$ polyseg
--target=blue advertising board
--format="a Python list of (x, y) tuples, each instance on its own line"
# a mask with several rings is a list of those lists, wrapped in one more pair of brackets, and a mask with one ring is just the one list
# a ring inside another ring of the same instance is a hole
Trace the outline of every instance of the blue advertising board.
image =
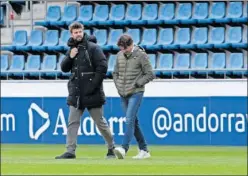
[[(146, 138), (148, 144), (167, 145), (226, 145), (243, 146), (247, 145), (247, 97), (145, 97), (139, 111), (139, 122)], [(68, 113), (69, 113), (65, 98), (45, 97), (46, 98), (30, 97), (25, 98), (21, 97), (1, 98), (1, 143), (33, 143), (56, 144), (64, 144), (67, 132)], [(108, 97), (104, 110), (104, 116), (108, 121), (117, 144), (121, 144), (125, 130), (125, 115), (121, 109), (120, 98), (116, 97)], [(78, 144), (105, 144), (87, 111), (82, 116), (81, 124), (78, 133)], [(135, 139), (131, 142), (135, 144)]]

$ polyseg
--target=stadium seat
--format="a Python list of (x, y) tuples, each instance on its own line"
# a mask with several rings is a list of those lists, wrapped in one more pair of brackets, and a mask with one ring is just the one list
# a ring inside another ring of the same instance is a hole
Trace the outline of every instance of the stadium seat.
[(0, 7), (0, 25), (3, 26), (4, 24), (4, 15), (5, 17), (3, 7)]
[(141, 4), (137, 4), (127, 3), (126, 13), (125, 15), (125, 19), (120, 21), (115, 21), (114, 23), (117, 25), (127, 25), (131, 24), (131, 21), (136, 21), (141, 19), (142, 15), (142, 8)]
[(57, 26), (61, 27), (69, 25), (74, 21), (76, 20), (77, 16), (77, 6), (75, 5), (67, 5), (65, 6), (64, 7), (64, 12), (62, 18), (58, 21), (52, 21), (48, 22), (50, 23), (50, 26)]
[(12, 45), (6, 46), (1, 46), (1, 50), (3, 50), (14, 51), (12, 52), (16, 51), (16, 46), (25, 46), (27, 43), (28, 39), (27, 35), (27, 31), (23, 30), (17, 30), (14, 35), (14, 39), (13, 40)]
[(105, 21), (107, 21), (109, 17), (109, 9), (108, 5), (104, 4), (105, 5), (101, 4), (96, 4), (94, 10), (93, 17), (91, 21), (87, 21), (83, 22), (83, 24), (88, 25), (104, 25)]
[(106, 45), (108, 37), (108, 33), (106, 29), (94, 29), (93, 34), (97, 39), (97, 44), (101, 46), (101, 47), (105, 45)]
[(169, 24), (172, 23), (170, 24), (178, 23), (173, 19), (175, 16), (175, 4), (173, 3), (160, 3), (162, 2), (159, 3), (158, 18), (153, 20), (151, 19), (147, 21), (147, 24), (154, 24), (152, 25), (159, 24), (163, 24), (164, 22)]
[(218, 22), (218, 19), (219, 21), (220, 19), (219, 23), (225, 16), (226, 9), (225, 6), (225, 2), (210, 2), (210, 6), (209, 15), (207, 19), (202, 19), (198, 20), (197, 19), (198, 23), (202, 24), (209, 23)]
[(197, 47), (197, 45), (202, 44), (206, 44), (208, 41), (208, 28), (206, 27), (193, 27), (191, 42), (190, 44), (186, 45), (183, 46), (184, 49), (192, 49)]
[(62, 32), (61, 30), (61, 35), (59, 36), (61, 36), (59, 40), (59, 46), (63, 46), (64, 51), (65, 50), (68, 50), (69, 48), (67, 45), (67, 43), (69, 39), (71, 36), (71, 34), (69, 30), (63, 30)]
[[(227, 38), (226, 42), (230, 44), (233, 48), (246, 48), (248, 47), (247, 42), (243, 41), (243, 34), (242, 27), (240, 26), (227, 26), (227, 31), (226, 38)], [(245, 39), (245, 36), (244, 37)]]
[(46, 72), (42, 72), (41, 75), (44, 76), (52, 77), (56, 77), (56, 73), (57, 61), (56, 55), (46, 55), (45, 57), (44, 55), (43, 62), (41, 64), (41, 70), (44, 71)]
[(9, 76), (15, 76), (19, 77), (23, 76), (23, 72), (25, 64), (25, 59), (23, 55), (13, 55), (12, 60), (12, 62), (9, 69), (9, 74), (10, 72)]
[(150, 48), (150, 46), (154, 45), (157, 41), (157, 30), (154, 28), (149, 28), (151, 29), (144, 28), (143, 31), (142, 39), (140, 45), (146, 49), (153, 49), (152, 47)]
[(77, 19), (77, 21), (78, 21), (83, 24), (86, 25), (87, 25), (86, 23), (92, 19), (93, 15), (93, 9), (92, 5), (81, 5), (79, 9), (79, 15)]
[(131, 36), (134, 42), (134, 44), (139, 44), (141, 40), (141, 34), (140, 29), (136, 28), (128, 28), (126, 32), (128, 34)]
[(208, 68), (208, 54), (206, 53), (194, 53), (192, 54), (191, 67), (191, 75), (195, 76), (200, 75), (207, 75), (207, 71), (203, 71), (203, 70)]
[(169, 45), (173, 43), (174, 37), (173, 32), (173, 28), (159, 28), (158, 36), (158, 40), (156, 44), (154, 45), (150, 45), (149, 47), (151, 50), (155, 50), (162, 49), (164, 45), (164, 48), (168, 47)]
[[(180, 76), (181, 75), (189, 75), (190, 73), (190, 71), (185, 71), (186, 69), (188, 70), (190, 66), (190, 54), (188, 53), (176, 53), (175, 56), (175, 65), (174, 67), (175, 71), (173, 71), (174, 75)], [(182, 71), (179, 70), (182, 69)]]
[(86, 35), (91, 35), (91, 30), (89, 29), (84, 29), (84, 33), (88, 34)]
[(163, 49), (175, 49), (184, 48), (184, 45), (186, 45), (190, 43), (190, 38), (191, 40), (190, 33), (190, 28), (176, 28), (175, 37), (174, 43), (170, 45), (163, 45)]
[(61, 54), (58, 59), (57, 68), (56, 70), (59, 71), (57, 75), (58, 76), (63, 76), (69, 78), (69, 77), (71, 74), (71, 72), (69, 72), (65, 73), (61, 71), (61, 64), (62, 60), (66, 57), (65, 56), (64, 54)]
[(156, 75), (163, 76), (172, 76), (173, 60), (173, 54), (166, 54), (160, 53), (158, 56), (158, 65), (157, 67), (158, 71), (156, 71)]
[(217, 53), (217, 52), (215, 53), (211, 53), (210, 56), (210, 61), (211, 65), (210, 65), (211, 67), (210, 68), (214, 71), (210, 71), (209, 74), (213, 76), (218, 75), (222, 75), (222, 76), (227, 72), (221, 69), (225, 69), (226, 65), (226, 57), (225, 53), (220, 53), (222, 52)]
[(57, 46), (59, 42), (59, 35), (58, 30), (47, 30), (45, 36), (45, 40), (43, 44), (44, 45), (38, 46), (32, 46), (32, 50), (35, 51), (41, 52), (44, 51), (54, 51), (54, 50), (53, 46)]
[(158, 5), (154, 3), (144, 3), (144, 5), (142, 9), (142, 18), (138, 20), (133, 20), (132, 19), (131, 24), (136, 25), (141, 25), (148, 24), (148, 21), (152, 20), (156, 20), (158, 16)]
[(208, 2), (195, 2), (194, 5), (192, 17), (193, 22), (196, 23), (196, 22), (199, 23), (199, 21), (203, 20), (208, 18), (209, 10), (209, 6)]
[(50, 26), (50, 22), (52, 22), (59, 21), (61, 18), (61, 11), (60, 6), (56, 6), (56, 5), (54, 6), (49, 6), (48, 9), (46, 17), (46, 20), (45, 21), (41, 21), (35, 22), (35, 25), (45, 26), (48, 27)]
[(1, 76), (2, 76), (6, 77), (7, 73), (6, 72), (8, 71), (9, 65), (9, 59), (8, 55), (3, 54), (2, 56), (1, 54)]
[(156, 54), (148, 54), (148, 57), (150, 61), (152, 68), (152, 69), (156, 69), (156, 61), (157, 63), (156, 58)]
[(29, 55), (27, 59), (27, 61), (25, 67), (26, 73), (25, 71), (24, 75), (28, 76), (26, 75), (31, 76), (39, 76), (39, 74), (41, 66), (41, 60), (40, 55)]
[(108, 50), (112, 49), (114, 50), (118, 50), (117, 42), (119, 38), (123, 33), (123, 29), (110, 29), (109, 34), (108, 42), (107, 45), (103, 46), (103, 48)]
[[(236, 52), (238, 53), (231, 53), (228, 55), (228, 59), (227, 59), (228, 61), (227, 68), (232, 70), (228, 70), (227, 73), (228, 76), (233, 75), (238, 76), (247, 75), (248, 71), (247, 68), (247, 64), (246, 66), (244, 62), (246, 58), (247, 61), (247, 59), (243, 53), (239, 52), (240, 53)], [(241, 70), (242, 69), (244, 70)]]
[(112, 73), (114, 70), (115, 65), (116, 61), (116, 54), (112, 54), (109, 56), (108, 63), (108, 67), (107, 76), (112, 76)]
[(192, 14), (192, 4), (187, 2), (182, 2), (178, 3), (178, 8), (177, 8), (178, 10), (176, 12), (176, 20), (179, 21), (180, 24), (190, 24), (195, 23), (195, 22), (191, 20)]
[(101, 21), (101, 25), (114, 25), (115, 23), (115, 22), (123, 20), (125, 17), (125, 5), (123, 4), (111, 4), (111, 7), (109, 15), (109, 19), (105, 21)]
[(228, 48), (230, 45), (226, 43), (225, 42), (225, 28), (223, 27), (211, 27), (210, 25), (210, 31), (208, 43), (204, 44), (197, 44), (197, 48), (205, 49), (214, 48), (212, 47), (219, 48)]
[(32, 30), (30, 36), (29, 40), (27, 45), (21, 46), (16, 46), (16, 48), (17, 50), (30, 52), (32, 50), (32, 46), (41, 46), (43, 42), (43, 32), (40, 30)]
[(226, 21), (231, 22), (231, 21), (237, 23), (243, 23), (248, 22), (246, 17), (243, 16), (243, 8), (244, 10), (243, 5), (244, 5), (243, 2), (230, 2), (228, 3), (227, 12)]
[(65, 30), (61, 31), (61, 32), (58, 45), (53, 46), (49, 46), (47, 49), (47, 50), (52, 51), (66, 51), (70, 48), (67, 46), (68, 39), (69, 39), (71, 35), (69, 30)]

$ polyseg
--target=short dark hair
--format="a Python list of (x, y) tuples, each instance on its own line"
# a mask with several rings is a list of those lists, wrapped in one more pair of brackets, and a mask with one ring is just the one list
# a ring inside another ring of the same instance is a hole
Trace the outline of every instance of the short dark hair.
[(121, 47), (120, 46), (124, 48), (125, 49), (133, 44), (133, 40), (131, 36), (127, 34), (124, 34), (118, 39), (117, 46)]
[(75, 29), (84, 29), (84, 25), (78, 22), (73, 22), (71, 25), (70, 23), (69, 30), (72, 34), (72, 30)]

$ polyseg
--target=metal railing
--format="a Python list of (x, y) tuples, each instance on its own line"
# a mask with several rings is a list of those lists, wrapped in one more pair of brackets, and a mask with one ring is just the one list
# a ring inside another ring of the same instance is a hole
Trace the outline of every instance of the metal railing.
[[(227, 76), (227, 73), (230, 72), (241, 72), (241, 77), (247, 79), (244, 75), (246, 70), (248, 73), (248, 69), (247, 68), (237, 69), (232, 69), (228, 68), (224, 69), (199, 69), (195, 68), (197, 69), (153, 69), (154, 74), (156, 74), (156, 72), (166, 72), (171, 74), (171, 79), (173, 79), (176, 72), (188, 72), (188, 74), (183, 74), (189, 76), (188, 79), (195, 79), (193, 73), (198, 72), (205, 72), (207, 77), (204, 79), (208, 79), (211, 74), (211, 72), (223, 72), (224, 77), (226, 80)], [(67, 76), (62, 74), (65, 74), (63, 73), (59, 70), (12, 70), (8, 71), (1, 71), (2, 74), (6, 74), (6, 77), (8, 81), (9, 77), (13, 77), (13, 74), (17, 73), (23, 76), (18, 76), (23, 78), (23, 80), (30, 77), (31, 76), (27, 74), (32, 74), (32, 76), (34, 72), (36, 74), (35, 77), (39, 77), (39, 81), (42, 77), (50, 77), (45, 75), (47, 74), (45, 73), (54, 74), (55, 74), (55, 80), (62, 76)], [(113, 70), (108, 70), (108, 72), (113, 72)]]
[(10, 24), (11, 24), (12, 38), (13, 41), (14, 33), (14, 28), (13, 19), (10, 20), (10, 16), (12, 12), (13, 14), (13, 11), (12, 6), (8, 3), (10, 2), (1, 2), (1, 6), (4, 5), (6, 6), (6, 24), (7, 28), (10, 28)]

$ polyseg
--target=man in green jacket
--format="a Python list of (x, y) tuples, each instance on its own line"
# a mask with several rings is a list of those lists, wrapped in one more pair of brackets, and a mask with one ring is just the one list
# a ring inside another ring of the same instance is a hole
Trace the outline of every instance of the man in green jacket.
[(144, 136), (139, 125), (138, 117), (137, 116), (140, 105), (142, 101), (145, 88), (145, 84), (146, 84), (154, 79), (154, 75), (153, 73), (151, 64), (147, 55), (143, 48), (138, 46), (134, 45), (133, 40), (128, 34), (123, 34), (119, 39), (117, 44), (120, 50), (117, 56), (115, 67), (113, 73), (113, 77), (115, 85), (121, 98), (122, 107), (126, 114), (126, 129), (123, 141), (122, 146), (114, 149), (116, 156), (120, 159), (124, 159), (125, 156), (129, 148), (129, 145), (133, 136), (134, 135), (138, 143), (140, 152), (139, 151), (138, 155), (133, 157), (135, 159), (140, 159), (149, 158), (150, 156)]

